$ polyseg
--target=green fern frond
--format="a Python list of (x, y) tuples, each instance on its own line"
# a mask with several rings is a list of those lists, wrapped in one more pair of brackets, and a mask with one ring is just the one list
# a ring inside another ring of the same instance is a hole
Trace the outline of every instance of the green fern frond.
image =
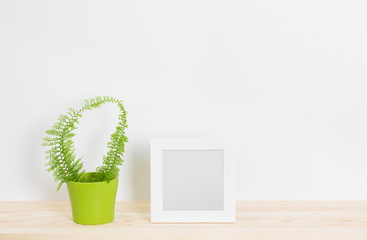
[(57, 190), (59, 190), (63, 183), (70, 181), (85, 181), (81, 178), (85, 172), (81, 158), (77, 159), (76, 158), (74, 143), (72, 139), (75, 135), (72, 131), (78, 128), (75, 126), (79, 123), (79, 119), (85, 110), (90, 110), (101, 107), (104, 104), (109, 102), (117, 105), (120, 111), (120, 113), (118, 117), (119, 121), (114, 133), (111, 134), (111, 138), (107, 145), (109, 149), (106, 156), (103, 156), (103, 161), (101, 166), (95, 170), (102, 176), (101, 181), (110, 181), (118, 177), (119, 173), (119, 167), (123, 162), (122, 158), (124, 151), (125, 143), (129, 140), (125, 135), (125, 130), (127, 127), (126, 114), (127, 114), (123, 106), (123, 102), (112, 97), (105, 96), (91, 99), (85, 101), (80, 110), (75, 110), (72, 108), (65, 114), (59, 116), (58, 121), (49, 129), (45, 133), (49, 136), (43, 137), (43, 146), (52, 147), (46, 151), (46, 157), (49, 161), (46, 165), (48, 172), (52, 171), (55, 181), (59, 182)]

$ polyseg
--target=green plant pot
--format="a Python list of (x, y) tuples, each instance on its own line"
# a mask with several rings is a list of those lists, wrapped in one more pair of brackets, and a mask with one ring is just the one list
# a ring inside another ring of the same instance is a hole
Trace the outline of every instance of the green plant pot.
[(70, 181), (67, 184), (72, 210), (73, 221), (79, 224), (92, 225), (108, 223), (113, 221), (114, 217), (115, 201), (118, 183), (118, 179), (115, 179), (109, 182), (103, 181), (95, 182), (95, 178), (97, 177), (97, 173), (93, 172), (88, 172), (83, 175), (84, 182), (74, 182)]

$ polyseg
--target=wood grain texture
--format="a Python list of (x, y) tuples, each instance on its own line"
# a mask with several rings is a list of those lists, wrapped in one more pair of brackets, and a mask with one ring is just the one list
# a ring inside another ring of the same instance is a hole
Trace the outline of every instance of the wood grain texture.
[(245, 239), (274, 240), (278, 239), (287, 240), (316, 240), (321, 239), (342, 240), (367, 240), (367, 201), (322, 201), (318, 202), (288, 201), (243, 201), (237, 202), (237, 222), (222, 224), (213, 223), (209, 224), (150, 224), (150, 203), (143, 201), (137, 202), (120, 202), (116, 203), (115, 221), (110, 224), (89, 226), (76, 224), (72, 222), (69, 202), (0, 202), (0, 240), (15, 239), (29, 239), (33, 240), (54, 239), (123, 239), (136, 240), (140, 239), (181, 240), (185, 239), (216, 240)]

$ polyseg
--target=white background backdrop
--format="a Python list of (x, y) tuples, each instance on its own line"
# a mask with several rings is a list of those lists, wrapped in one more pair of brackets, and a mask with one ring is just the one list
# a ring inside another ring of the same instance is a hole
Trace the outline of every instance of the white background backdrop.
[[(68, 198), (65, 185), (58, 193), (51, 174), (45, 171), (44, 148), (40, 146), (44, 133), (68, 107), (79, 107), (84, 99), (100, 95), (110, 95), (125, 100), (129, 126), (127, 133), (129, 138), (125, 156), (126, 164), (122, 167), (118, 195), (118, 200), (149, 200), (149, 145), (151, 137), (233, 137), (237, 143), (237, 200), (320, 200), (367, 199), (366, 183), (367, 179), (367, 2), (363, 0), (277, 0), (242, 1), (238, 0), (197, 0), (75, 1), (31, 1), (1, 0), (0, 5), (0, 91), (1, 113), (0, 136), (0, 200), (59, 200)], [(117, 116), (117, 110), (112, 104), (84, 115), (75, 139), (79, 155), (83, 155), (88, 171), (99, 165)]]

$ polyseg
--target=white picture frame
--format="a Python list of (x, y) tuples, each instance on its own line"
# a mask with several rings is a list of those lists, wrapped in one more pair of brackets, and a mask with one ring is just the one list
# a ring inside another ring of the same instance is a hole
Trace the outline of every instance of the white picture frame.
[[(151, 139), (151, 160), (150, 164), (151, 174), (151, 223), (173, 223), (204, 222), (208, 223), (221, 222), (235, 222), (236, 215), (235, 204), (235, 172), (234, 143), (230, 141), (225, 141), (218, 139), (204, 139), (171, 138), (167, 139)], [(205, 184), (211, 184), (207, 189)], [(189, 181), (185, 180), (186, 176)]]

